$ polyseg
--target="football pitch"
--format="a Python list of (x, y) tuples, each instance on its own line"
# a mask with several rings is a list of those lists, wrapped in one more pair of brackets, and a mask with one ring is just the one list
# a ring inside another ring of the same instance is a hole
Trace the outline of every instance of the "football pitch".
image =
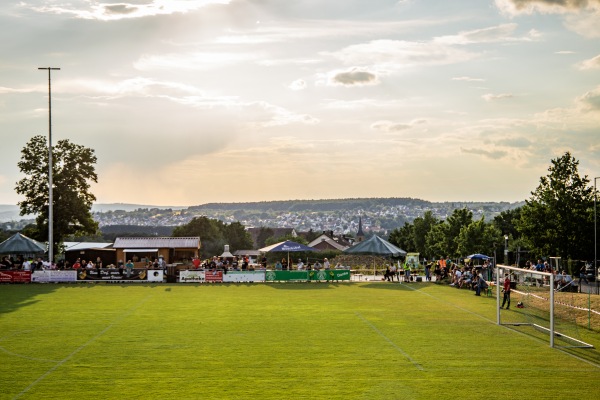
[(593, 349), (553, 349), (542, 335), (496, 325), (496, 298), (473, 296), (473, 292), (427, 283), (404, 284), (377, 282), (354, 283), (195, 284), (36, 284), (0, 286), (0, 399), (418, 399), (458, 398), (467, 399), (552, 399), (561, 398), (594, 399), (600, 398), (600, 334), (581, 328), (581, 338), (597, 347)]

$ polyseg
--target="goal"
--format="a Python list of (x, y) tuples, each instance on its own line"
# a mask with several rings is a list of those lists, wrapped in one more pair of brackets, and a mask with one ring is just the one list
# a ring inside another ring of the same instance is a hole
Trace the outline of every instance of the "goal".
[[(499, 265), (495, 269), (496, 277), (497, 320), (498, 325), (518, 327), (532, 327), (543, 337), (549, 337), (550, 347), (564, 347), (593, 348), (593, 346), (579, 339), (579, 329), (576, 319), (577, 308), (572, 306), (574, 293), (561, 282), (555, 282), (555, 277), (552, 273), (542, 272), (514, 267)], [(502, 290), (505, 274), (509, 275), (511, 282), (511, 297), (510, 310), (501, 308), (504, 294)]]

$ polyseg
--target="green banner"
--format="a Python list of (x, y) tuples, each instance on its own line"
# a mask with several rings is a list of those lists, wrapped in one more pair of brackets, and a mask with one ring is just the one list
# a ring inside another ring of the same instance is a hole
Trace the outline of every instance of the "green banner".
[(308, 281), (308, 271), (266, 271), (265, 276), (265, 281)]

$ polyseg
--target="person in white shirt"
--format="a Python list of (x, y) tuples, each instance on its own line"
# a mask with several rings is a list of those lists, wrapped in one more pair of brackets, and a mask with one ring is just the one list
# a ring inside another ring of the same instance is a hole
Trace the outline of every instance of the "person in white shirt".
[(324, 261), (323, 266), (325, 270), (329, 270), (330, 268), (330, 263), (327, 258), (324, 258)]
[(304, 270), (304, 265), (301, 259), (299, 259), (297, 265), (297, 270)]

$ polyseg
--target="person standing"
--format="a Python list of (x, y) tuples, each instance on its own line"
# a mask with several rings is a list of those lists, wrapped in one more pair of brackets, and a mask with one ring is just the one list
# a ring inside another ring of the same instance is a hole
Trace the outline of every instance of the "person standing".
[(503, 285), (503, 291), (504, 295), (503, 298), (503, 302), (500, 308), (504, 308), (505, 304), (507, 305), (506, 308), (507, 310), (510, 309), (510, 301), (511, 283), (509, 273), (505, 274), (505, 277)]
[(130, 277), (132, 272), (134, 268), (134, 263), (130, 260), (129, 259), (125, 265), (127, 272), (127, 278), (129, 278)]

